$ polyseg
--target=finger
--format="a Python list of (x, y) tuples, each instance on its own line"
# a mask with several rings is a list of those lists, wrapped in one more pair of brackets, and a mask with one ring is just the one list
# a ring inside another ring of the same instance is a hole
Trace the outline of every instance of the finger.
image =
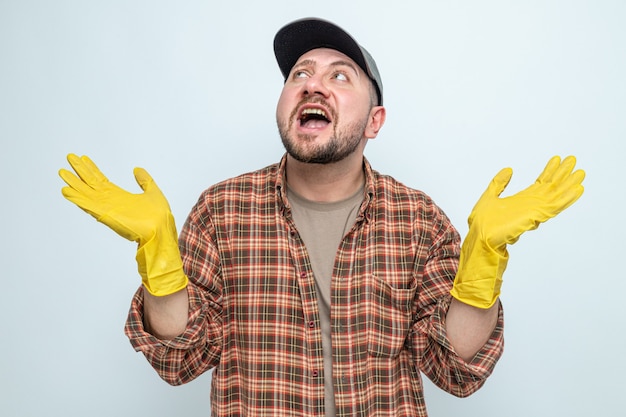
[(89, 185), (94, 182), (93, 176), (90, 171), (90, 170), (85, 164), (81, 158), (74, 154), (67, 154), (67, 160), (77, 175), (85, 184)]
[(551, 181), (554, 174), (561, 164), (561, 160), (559, 156), (553, 156), (548, 162), (545, 167), (543, 171), (539, 176), (536, 181), (536, 183), (546, 183)]
[(563, 161), (563, 165), (554, 176), (551, 189), (552, 190), (552, 194), (556, 200), (563, 198), (566, 195), (576, 195), (575, 199), (577, 199), (582, 193), (584, 189), (581, 185), (586, 175), (585, 171), (581, 169), (571, 172), (575, 163), (575, 158), (569, 159)]
[(109, 180), (102, 174), (95, 164), (86, 156), (80, 157), (74, 154), (69, 154), (66, 158), (76, 173), (85, 183), (91, 187), (96, 187), (98, 183), (105, 182)]
[(97, 219), (101, 216), (100, 215), (97, 204), (80, 192), (71, 187), (63, 187), (61, 191), (63, 196), (68, 200), (73, 203), (86, 212)]
[(546, 195), (545, 204), (545, 209), (549, 217), (554, 217), (575, 203), (582, 195), (584, 191), (582, 184), (585, 174), (584, 170), (578, 170), (573, 173), (564, 181), (559, 183), (555, 183), (557, 187), (551, 187), (549, 195)]
[(512, 168), (505, 168), (500, 171), (496, 175), (492, 180), (484, 194), (489, 195), (493, 197), (498, 197), (502, 193), (509, 183), (511, 179), (513, 172)]
[(76, 181), (81, 181), (80, 179), (76, 177), (73, 173), (63, 168), (58, 171), (58, 174), (63, 180), (67, 185), (72, 186), (72, 183)]
[(584, 188), (582, 184), (586, 174), (584, 170), (577, 170), (568, 177), (564, 183), (563, 194), (562, 198), (565, 202), (563, 210), (570, 206), (580, 198), (584, 192)]
[(92, 174), (97, 181), (100, 181), (105, 182), (109, 181), (107, 177), (105, 176), (97, 166), (88, 156), (84, 155), (80, 157), (80, 159), (89, 169)]
[(559, 183), (556, 184), (558, 189), (565, 190), (581, 185), (586, 175), (585, 170), (579, 169), (570, 174)]
[(556, 211), (555, 209), (555, 215), (563, 211), (575, 203), (582, 195), (584, 191), (584, 187), (581, 185), (568, 189), (564, 194), (563, 192), (562, 197), (559, 201), (560, 205)]
[(586, 173), (583, 169), (579, 169), (572, 173), (570, 177), (572, 182), (579, 183), (577, 184), (582, 184), (583, 181), (586, 177)]
[(136, 180), (141, 189), (145, 191), (150, 188), (151, 185), (154, 184), (154, 180), (146, 170), (137, 166), (133, 171)]
[(73, 173), (65, 169), (59, 169), (59, 175), (67, 185), (76, 191), (83, 194), (92, 194), (94, 189), (88, 185), (80, 178)]
[(574, 169), (576, 162), (576, 158), (573, 156), (568, 156), (562, 161), (560, 165), (555, 172), (552, 178), (552, 182), (557, 184), (562, 182), (566, 180), (570, 175)]

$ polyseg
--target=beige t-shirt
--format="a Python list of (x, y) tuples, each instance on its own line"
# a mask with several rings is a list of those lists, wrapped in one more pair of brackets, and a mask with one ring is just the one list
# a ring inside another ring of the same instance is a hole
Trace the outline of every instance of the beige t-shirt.
[(288, 197), (292, 207), (293, 218), (300, 235), (303, 240), (310, 258), (316, 284), (318, 305), (321, 325), (324, 361), (325, 399), (326, 416), (335, 416), (334, 390), (333, 386), (330, 308), (331, 298), (331, 280), (333, 272), (336, 254), (343, 237), (351, 230), (363, 199), (363, 189), (343, 201), (328, 203), (321, 203), (307, 200), (288, 189)]

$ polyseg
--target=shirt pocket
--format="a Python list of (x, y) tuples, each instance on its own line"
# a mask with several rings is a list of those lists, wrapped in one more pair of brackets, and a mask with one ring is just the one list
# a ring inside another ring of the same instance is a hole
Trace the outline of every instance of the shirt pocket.
[(366, 300), (367, 340), (368, 351), (370, 355), (377, 357), (396, 357), (400, 352), (404, 345), (412, 323), (412, 309), (413, 301), (417, 286), (415, 282), (410, 288), (397, 288), (390, 285), (383, 279), (373, 274), (367, 286)]

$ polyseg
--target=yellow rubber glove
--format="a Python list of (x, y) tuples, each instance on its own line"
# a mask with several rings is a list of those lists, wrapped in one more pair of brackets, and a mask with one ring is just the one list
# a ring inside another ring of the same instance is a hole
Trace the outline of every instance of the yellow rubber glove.
[(501, 170), (494, 178), (473, 209), (468, 219), (469, 230), (461, 248), (459, 267), (451, 293), (453, 297), (466, 304), (485, 309), (491, 307), (499, 297), (503, 274), (508, 260), (507, 245), (515, 243), (524, 232), (536, 229), (540, 224), (555, 216), (575, 202), (582, 194), (584, 190), (582, 184), (585, 174), (582, 170), (573, 171), (577, 159), (570, 155), (561, 162), (560, 157), (554, 156), (548, 163), (536, 182), (524, 190), (512, 196), (502, 198), (498, 198), (508, 184), (513, 172), (509, 167)]
[(66, 158), (78, 176), (68, 170), (62, 169), (58, 173), (68, 186), (62, 189), (62, 194), (69, 200), (126, 239), (137, 242), (138, 246), (136, 259), (144, 287), (152, 294), (158, 296), (168, 295), (187, 287), (188, 280), (182, 269), (182, 262), (178, 247), (176, 226), (167, 200), (149, 174), (143, 168), (134, 168), (134, 177), (144, 193), (132, 194), (110, 182), (87, 156), (79, 157), (71, 153)]

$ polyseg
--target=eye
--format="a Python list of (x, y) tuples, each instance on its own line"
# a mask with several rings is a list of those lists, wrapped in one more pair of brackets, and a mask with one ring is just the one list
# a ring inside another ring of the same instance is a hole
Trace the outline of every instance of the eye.
[(302, 70), (298, 70), (294, 72), (293, 77), (295, 79), (300, 79), (305, 78), (309, 75), (304, 71)]
[(342, 72), (338, 72), (333, 75), (334, 80), (335, 79), (341, 81), (348, 81), (348, 78), (346, 74)]

